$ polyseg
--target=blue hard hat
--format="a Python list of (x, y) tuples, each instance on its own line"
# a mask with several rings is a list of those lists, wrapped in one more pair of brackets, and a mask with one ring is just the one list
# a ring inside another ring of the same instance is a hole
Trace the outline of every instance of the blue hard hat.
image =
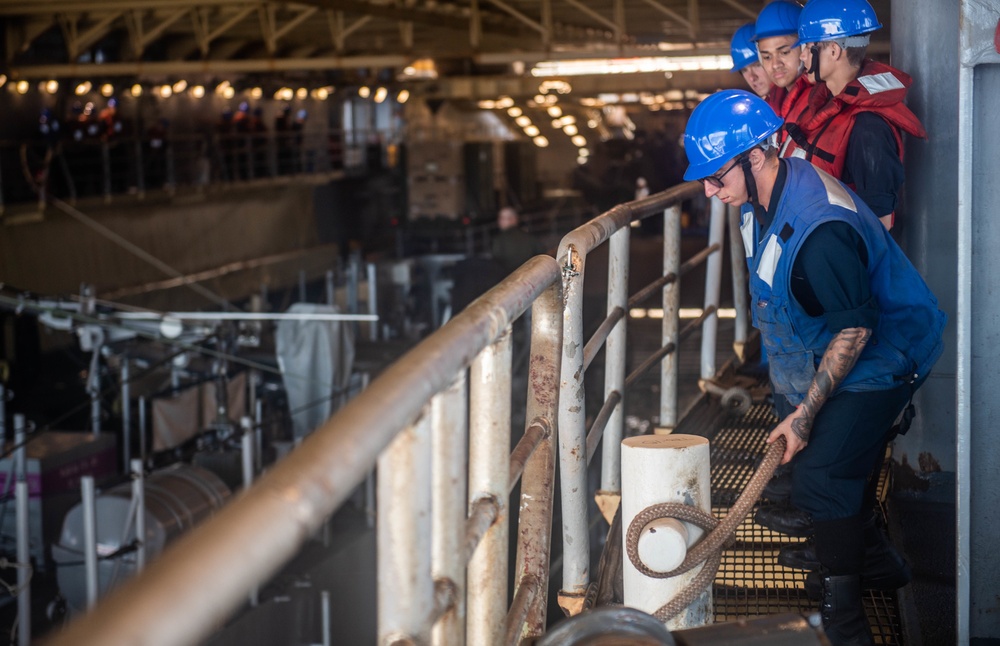
[(716, 172), (728, 161), (764, 142), (782, 126), (782, 120), (764, 100), (751, 93), (741, 90), (722, 90), (711, 95), (696, 107), (686, 125), (684, 136), (684, 148), (690, 165), (684, 173), (685, 181), (703, 178)]
[(739, 28), (734, 34), (731, 41), (731, 56), (733, 60), (733, 65), (732, 72), (736, 72), (753, 63), (758, 62), (758, 54), (755, 46), (752, 41), (755, 31), (755, 27), (754, 23), (747, 23)]
[(799, 42), (805, 43), (835, 40), (870, 33), (882, 27), (871, 4), (866, 0), (811, 0), (801, 12), (798, 29)]
[(754, 42), (764, 38), (787, 35), (795, 35), (798, 31), (800, 14), (803, 8), (798, 4), (789, 0), (776, 0), (763, 8), (758, 15), (755, 25), (755, 33), (753, 37)]

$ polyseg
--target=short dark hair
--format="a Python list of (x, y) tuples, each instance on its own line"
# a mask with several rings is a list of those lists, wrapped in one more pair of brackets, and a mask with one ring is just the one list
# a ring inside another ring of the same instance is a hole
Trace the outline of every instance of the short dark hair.
[(853, 67), (860, 68), (866, 56), (867, 46), (861, 46), (859, 47), (850, 47), (844, 48), (847, 58), (848, 63)]

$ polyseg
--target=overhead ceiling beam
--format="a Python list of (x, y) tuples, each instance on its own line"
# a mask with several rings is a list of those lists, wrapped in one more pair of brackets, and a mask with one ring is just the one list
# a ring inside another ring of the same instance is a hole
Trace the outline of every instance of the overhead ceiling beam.
[(737, 10), (751, 20), (756, 20), (757, 13), (737, 0), (720, 0), (725, 4)]
[(130, 76), (135, 77), (173, 75), (219, 74), (225, 73), (233, 74), (301, 71), (320, 71), (374, 67), (402, 67), (410, 62), (410, 56), (382, 55), (293, 59), (254, 59), (230, 60), (133, 62), (61, 64), (14, 66), (9, 70), (12, 77), (30, 79), (67, 78), (83, 78), (95, 76), (110, 77)]
[(502, 0), (487, 0), (491, 3), (529, 27), (544, 35), (546, 34), (545, 27), (527, 16)]
[(667, 17), (685, 27), (690, 31), (692, 26), (690, 21), (684, 16), (655, 0), (642, 0), (647, 4)]
[(85, 50), (93, 45), (110, 31), (112, 26), (124, 13), (116, 12), (103, 17), (81, 34), (79, 30), (80, 15), (59, 15), (59, 22), (63, 29), (68, 55), (71, 60), (75, 60)]

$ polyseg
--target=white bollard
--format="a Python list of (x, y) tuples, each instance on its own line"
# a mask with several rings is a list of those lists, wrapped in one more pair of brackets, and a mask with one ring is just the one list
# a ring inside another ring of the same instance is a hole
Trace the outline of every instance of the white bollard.
[[(707, 439), (690, 435), (643, 435), (625, 439), (622, 444), (622, 528), (624, 541), (633, 518), (649, 506), (672, 502), (689, 504), (711, 514), (710, 467), (710, 447)], [(652, 570), (665, 573), (676, 568), (684, 559), (687, 549), (700, 539), (705, 531), (694, 525), (673, 519), (659, 519), (648, 524), (641, 533), (638, 544), (638, 551), (643, 563)], [(632, 564), (626, 553), (623, 557), (624, 604), (652, 614), (675, 597), (701, 571), (702, 564), (681, 575), (664, 579), (650, 578), (639, 572)], [(711, 588), (707, 589), (685, 610), (665, 624), (671, 630), (701, 626), (711, 623), (713, 615)]]

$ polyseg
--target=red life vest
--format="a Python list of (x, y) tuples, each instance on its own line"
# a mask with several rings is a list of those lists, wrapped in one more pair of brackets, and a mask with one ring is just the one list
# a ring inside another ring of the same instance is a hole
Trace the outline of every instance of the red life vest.
[(830, 99), (829, 92), (816, 91), (810, 94), (808, 107), (795, 123), (786, 123), (785, 128), (789, 134), (781, 153), (783, 157), (800, 157), (810, 161), (813, 165), (837, 178), (842, 177), (849, 139), (857, 115), (863, 112), (874, 112), (883, 118), (892, 128), (900, 157), (903, 158), (902, 131), (926, 139), (926, 133), (918, 118), (903, 103), (908, 87), (913, 83), (910, 76), (890, 66), (867, 59), (855, 80), (848, 84), (840, 94)]
[[(775, 113), (787, 123), (793, 122), (807, 110), (810, 92), (816, 87), (809, 82), (806, 74), (800, 74), (790, 88), (783, 88), (773, 85), (765, 100)], [(779, 134), (779, 144), (783, 144), (788, 135), (783, 127)]]

